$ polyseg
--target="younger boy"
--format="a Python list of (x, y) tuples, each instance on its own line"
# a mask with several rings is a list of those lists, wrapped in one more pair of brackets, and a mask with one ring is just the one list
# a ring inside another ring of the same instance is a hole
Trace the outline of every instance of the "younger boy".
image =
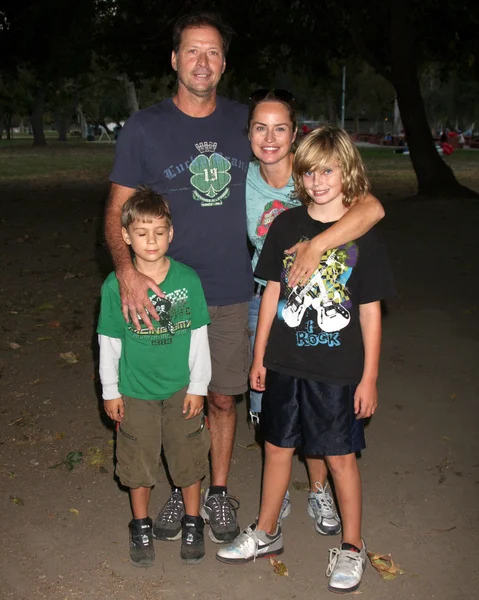
[(174, 484), (182, 491), (185, 513), (181, 523), (182, 531), (181, 557), (185, 563), (198, 563), (204, 556), (203, 520), (200, 515), (200, 482), (208, 470), (209, 435), (203, 412), (204, 399), (211, 376), (211, 366), (207, 332), (209, 314), (199, 278), (192, 269), (166, 256), (173, 234), (171, 216), (167, 202), (152, 190), (138, 189), (124, 205), (121, 217), (123, 240), (134, 249), (136, 269), (160, 285), (165, 297), (161, 298), (150, 292), (150, 297), (160, 316), (152, 332), (145, 325), (139, 330), (124, 321), (118, 283), (115, 273), (110, 274), (102, 287), (101, 308), (98, 329), (100, 348), (100, 371), (105, 411), (109, 417), (119, 424), (116, 449), (117, 464), (116, 472), (122, 484), (129, 488), (133, 518), (129, 524), (131, 563), (139, 567), (150, 567), (154, 562), (153, 525), (148, 513), (150, 490), (155, 485), (162, 444)]
[(284, 250), (305, 239), (311, 239), (343, 216), (354, 199), (366, 195), (369, 186), (360, 156), (347, 133), (335, 127), (321, 127), (303, 138), (296, 152), (293, 167), (296, 193), (304, 205), (284, 212), (272, 223), (256, 268), (256, 275), (268, 280), (262, 299), (250, 378), (252, 388), (264, 391), (262, 419), (265, 453), (262, 502), (257, 523), (250, 526), (230, 545), (218, 551), (217, 557), (221, 562), (238, 563), (283, 552), (283, 538), (278, 516), (289, 481), (295, 448), (302, 447), (305, 456), (324, 456), (332, 476), (341, 514), (343, 531), (341, 548), (331, 549), (328, 570), (330, 591), (344, 593), (358, 589), (366, 562), (366, 547), (361, 535), (361, 482), (355, 453), (364, 448), (363, 419), (372, 416), (377, 406), (376, 384), (380, 353), (381, 319), (380, 300), (394, 291), (387, 255), (374, 228), (357, 240), (326, 252), (311, 278), (293, 288), (287, 283), (293, 257), (284, 254)]

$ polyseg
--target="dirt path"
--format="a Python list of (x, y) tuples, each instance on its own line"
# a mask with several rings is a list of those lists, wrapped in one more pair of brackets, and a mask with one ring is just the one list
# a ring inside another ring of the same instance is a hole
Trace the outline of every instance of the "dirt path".
[[(265, 559), (242, 567), (228, 567), (215, 561), (215, 546), (207, 540), (207, 557), (199, 568), (180, 565), (178, 543), (156, 544), (156, 567), (145, 572), (130, 566), (127, 559), (128, 498), (113, 480), (113, 433), (99, 411), (94, 328), (101, 282), (111, 267), (100, 235), (105, 188), (75, 184), (45, 188), (13, 186), (2, 191), (1, 243), (3, 262), (0, 294), (2, 341), (0, 348), (0, 472), (2, 509), (0, 519), (3, 551), (0, 556), (0, 598), (46, 600), (208, 599), (215, 600), (329, 598), (324, 574), (329, 548), (337, 541), (316, 535), (305, 511), (307, 493), (291, 487), (292, 513), (284, 523), (285, 545), (284, 558), (290, 577), (278, 577)], [(420, 203), (391, 200), (383, 229), (390, 248), (400, 294), (384, 322), (384, 346), (380, 392), (380, 409), (367, 429), (368, 447), (360, 461), (364, 483), (364, 533), (370, 550), (391, 555), (408, 572), (394, 581), (385, 581), (368, 565), (360, 592), (370, 600), (428, 599), (461, 600), (473, 596), (479, 582), (476, 556), (479, 500), (478, 378), (479, 324), (477, 229), (479, 212), (477, 203), (443, 202)], [(261, 472), (261, 455), (246, 424), (245, 402), (238, 404), (240, 419), (229, 490), (241, 499), (240, 522), (244, 526), (256, 516)], [(73, 451), (83, 451), (83, 460), (69, 473), (65, 465), (50, 469)], [(153, 494), (153, 514), (168, 495), (164, 474)], [(294, 464), (293, 480), (299, 485), (307, 479), (302, 463)], [(71, 364), (58, 356), (69, 352), (79, 361)]]

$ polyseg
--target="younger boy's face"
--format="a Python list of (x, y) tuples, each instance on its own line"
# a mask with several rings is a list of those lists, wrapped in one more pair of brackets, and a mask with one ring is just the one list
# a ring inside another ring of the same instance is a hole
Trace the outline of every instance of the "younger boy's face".
[(122, 227), (122, 233), (124, 241), (131, 246), (137, 258), (146, 262), (153, 263), (161, 259), (166, 253), (173, 236), (173, 227), (169, 227), (164, 217), (160, 218), (154, 218), (151, 222), (135, 221), (126, 229)]

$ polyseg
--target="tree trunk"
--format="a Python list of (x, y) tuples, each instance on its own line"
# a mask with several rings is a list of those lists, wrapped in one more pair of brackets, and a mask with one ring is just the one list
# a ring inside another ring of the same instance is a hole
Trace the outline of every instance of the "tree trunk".
[(30, 120), (33, 132), (34, 139), (33, 144), (37, 146), (46, 146), (46, 140), (44, 132), (44, 126), (43, 115), (45, 100), (45, 94), (43, 90), (39, 90), (36, 95), (35, 102), (31, 115)]
[(58, 134), (58, 141), (65, 142), (67, 141), (67, 134), (68, 128), (67, 121), (66, 117), (62, 114), (61, 110), (57, 110), (55, 117), (56, 126)]
[(139, 110), (139, 105), (138, 101), (135, 87), (134, 83), (129, 80), (125, 77), (124, 80), (127, 99), (127, 105), (130, 112), (130, 115)]
[(391, 27), (391, 71), (388, 78), (396, 90), (398, 104), (405, 132), (411, 159), (418, 181), (418, 194), (425, 196), (454, 198), (455, 197), (479, 197), (476, 193), (459, 184), (452, 171), (437, 152), (427, 117), (423, 98), (421, 93), (415, 58), (415, 51), (412, 33), (407, 21), (408, 11), (408, 3), (394, 0), (390, 3), (391, 11), (390, 21)]

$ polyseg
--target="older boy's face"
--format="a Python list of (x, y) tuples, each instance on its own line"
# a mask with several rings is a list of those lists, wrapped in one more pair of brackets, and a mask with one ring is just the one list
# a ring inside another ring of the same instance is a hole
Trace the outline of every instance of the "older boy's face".
[(173, 235), (173, 228), (168, 226), (166, 220), (163, 216), (162, 218), (154, 218), (151, 222), (139, 221), (135, 221), (129, 226), (127, 231), (124, 227), (122, 233), (124, 241), (131, 246), (138, 260), (150, 263), (158, 261), (166, 254)]
[(221, 34), (215, 27), (206, 26), (202, 27), (190, 27), (183, 31), (179, 48), (177, 54), (173, 51), (171, 60), (173, 69), (177, 72), (179, 86), (184, 88), (193, 95), (200, 97), (208, 97), (216, 88), (226, 67)]

